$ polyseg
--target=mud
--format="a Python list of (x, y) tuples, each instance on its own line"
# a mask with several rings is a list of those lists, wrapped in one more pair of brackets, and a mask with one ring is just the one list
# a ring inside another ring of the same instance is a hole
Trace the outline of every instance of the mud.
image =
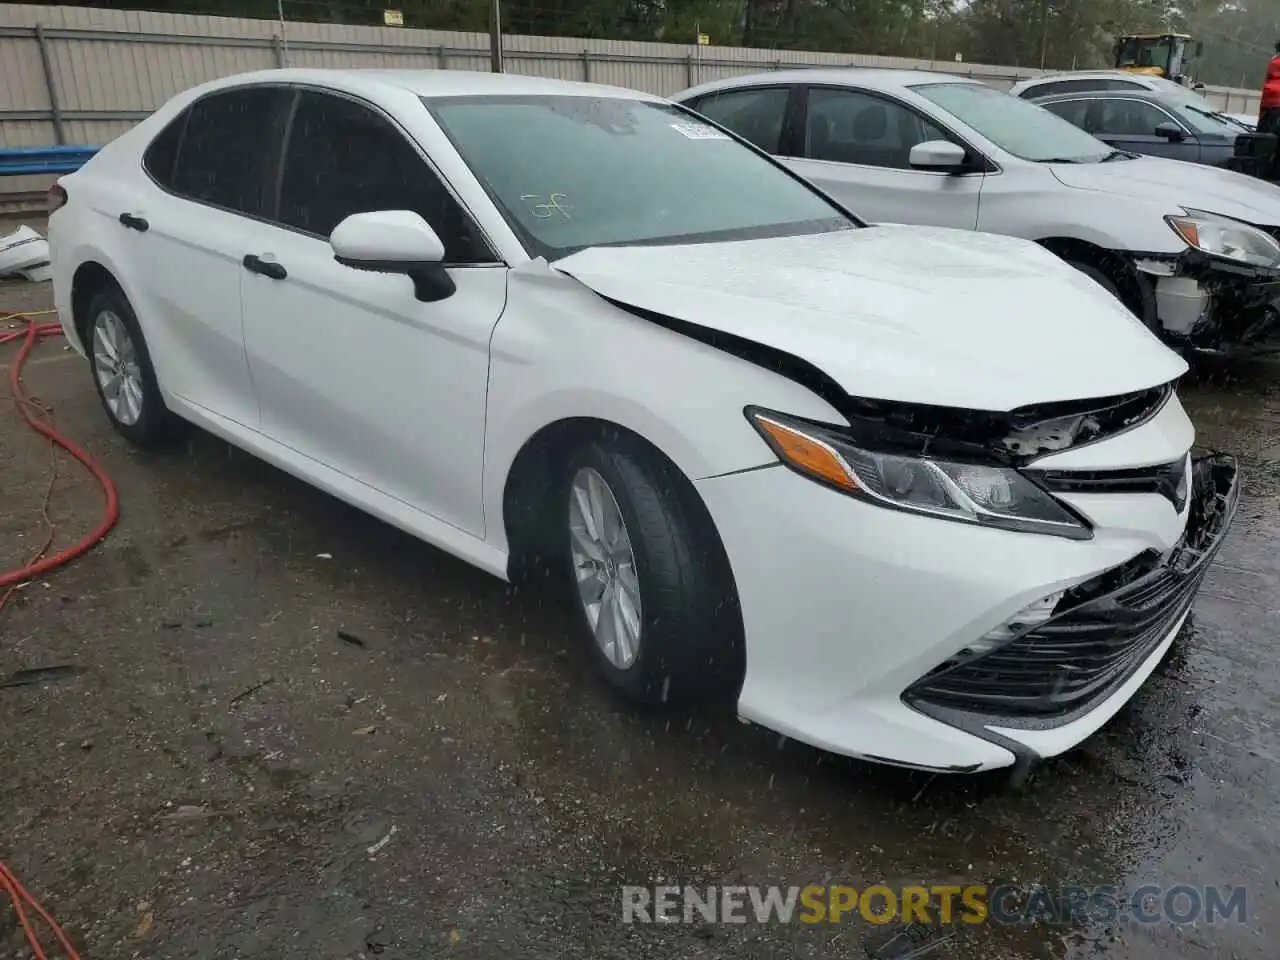
[[(624, 883), (898, 884), (993, 883), (1245, 886), (1248, 917), (1214, 924), (956, 925), (930, 958), (1271, 957), (1280, 931), (1276, 825), (1280, 820), (1280, 660), (1275, 641), (1280, 603), (1280, 365), (1201, 363), (1182, 389), (1204, 444), (1240, 455), (1248, 478), (1237, 522), (1170, 657), (1127, 709), (1080, 749), (1045, 766), (1018, 792), (1002, 776), (934, 777), (832, 758), (718, 714), (647, 715), (620, 704), (593, 676), (557, 599), (515, 591), (200, 433), (165, 454), (134, 453), (107, 428), (82, 362), (55, 340), (40, 349), (26, 382), (118, 480), (124, 511), (119, 527), (92, 555), (20, 591), (0, 614), (0, 677), (35, 668), (61, 668), (21, 686), (0, 686), (0, 840), (5, 861), (93, 958), (592, 958), (862, 958), (885, 931), (868, 923), (623, 926), (619, 890)], [(44, 538), (41, 510), (52, 474), (48, 448), (0, 407), (0, 570), (18, 565)], [(48, 504), (62, 546), (97, 520), (101, 496), (72, 462), (60, 459)], [(43, 307), (46, 289), (0, 284), (0, 310)], [(15, 921), (0, 912), (0, 956), (25, 956)]]

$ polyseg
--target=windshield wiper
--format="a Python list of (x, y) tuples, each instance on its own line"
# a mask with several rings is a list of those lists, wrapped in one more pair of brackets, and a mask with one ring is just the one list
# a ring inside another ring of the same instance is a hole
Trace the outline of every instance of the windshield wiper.
[(1035, 162), (1046, 163), (1069, 164), (1078, 164), (1082, 162), (1079, 158), (1067, 157), (1062, 157), (1058, 158), (1047, 158), (1041, 159)]
[(1139, 155), (1131, 152), (1114, 150), (1099, 160), (1100, 164), (1120, 159), (1134, 159)]

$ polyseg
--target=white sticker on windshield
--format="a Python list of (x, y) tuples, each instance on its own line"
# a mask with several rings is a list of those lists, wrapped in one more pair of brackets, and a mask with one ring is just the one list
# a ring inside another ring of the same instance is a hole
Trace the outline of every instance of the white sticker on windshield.
[(690, 139), (726, 140), (730, 139), (727, 135), (711, 127), (696, 123), (683, 122), (681, 123), (672, 123), (671, 127)]

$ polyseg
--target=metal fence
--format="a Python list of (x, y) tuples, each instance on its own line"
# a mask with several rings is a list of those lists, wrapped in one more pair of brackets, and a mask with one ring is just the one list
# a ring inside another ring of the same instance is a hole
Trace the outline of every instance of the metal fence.
[[(177, 92), (204, 81), (243, 71), (276, 66), (489, 69), (488, 35), (476, 33), (273, 21), (102, 9), (0, 3), (0, 147), (99, 144), (111, 140)], [(664, 95), (706, 80), (784, 67), (858, 66), (930, 69), (972, 76), (1003, 88), (1042, 71), (1027, 68), (859, 55), (549, 37), (511, 36), (504, 38), (504, 64), (508, 72), (595, 81)], [(1214, 87), (1205, 92), (1221, 108), (1235, 113), (1257, 110), (1257, 92)]]

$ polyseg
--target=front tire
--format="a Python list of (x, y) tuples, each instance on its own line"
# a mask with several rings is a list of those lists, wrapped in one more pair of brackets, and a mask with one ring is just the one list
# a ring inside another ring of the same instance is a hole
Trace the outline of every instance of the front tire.
[(741, 617), (727, 561), (712, 522), (686, 479), (656, 455), (637, 444), (596, 442), (586, 445), (570, 457), (565, 476), (565, 519), (568, 563), (574, 601), (579, 609), (593, 662), (610, 684), (630, 699), (647, 704), (674, 703), (710, 698), (740, 679)]
[(167, 408), (160, 390), (146, 343), (135, 315), (126, 297), (117, 289), (109, 288), (99, 292), (90, 300), (85, 323), (85, 344), (96, 389), (101, 403), (114, 429), (132, 443), (142, 447), (155, 446), (172, 438), (176, 431), (177, 420)]
[(1067, 263), (1075, 269), (1091, 278), (1122, 303), (1126, 303), (1116, 283), (1098, 268), (1092, 265), (1077, 261), (1068, 260)]

